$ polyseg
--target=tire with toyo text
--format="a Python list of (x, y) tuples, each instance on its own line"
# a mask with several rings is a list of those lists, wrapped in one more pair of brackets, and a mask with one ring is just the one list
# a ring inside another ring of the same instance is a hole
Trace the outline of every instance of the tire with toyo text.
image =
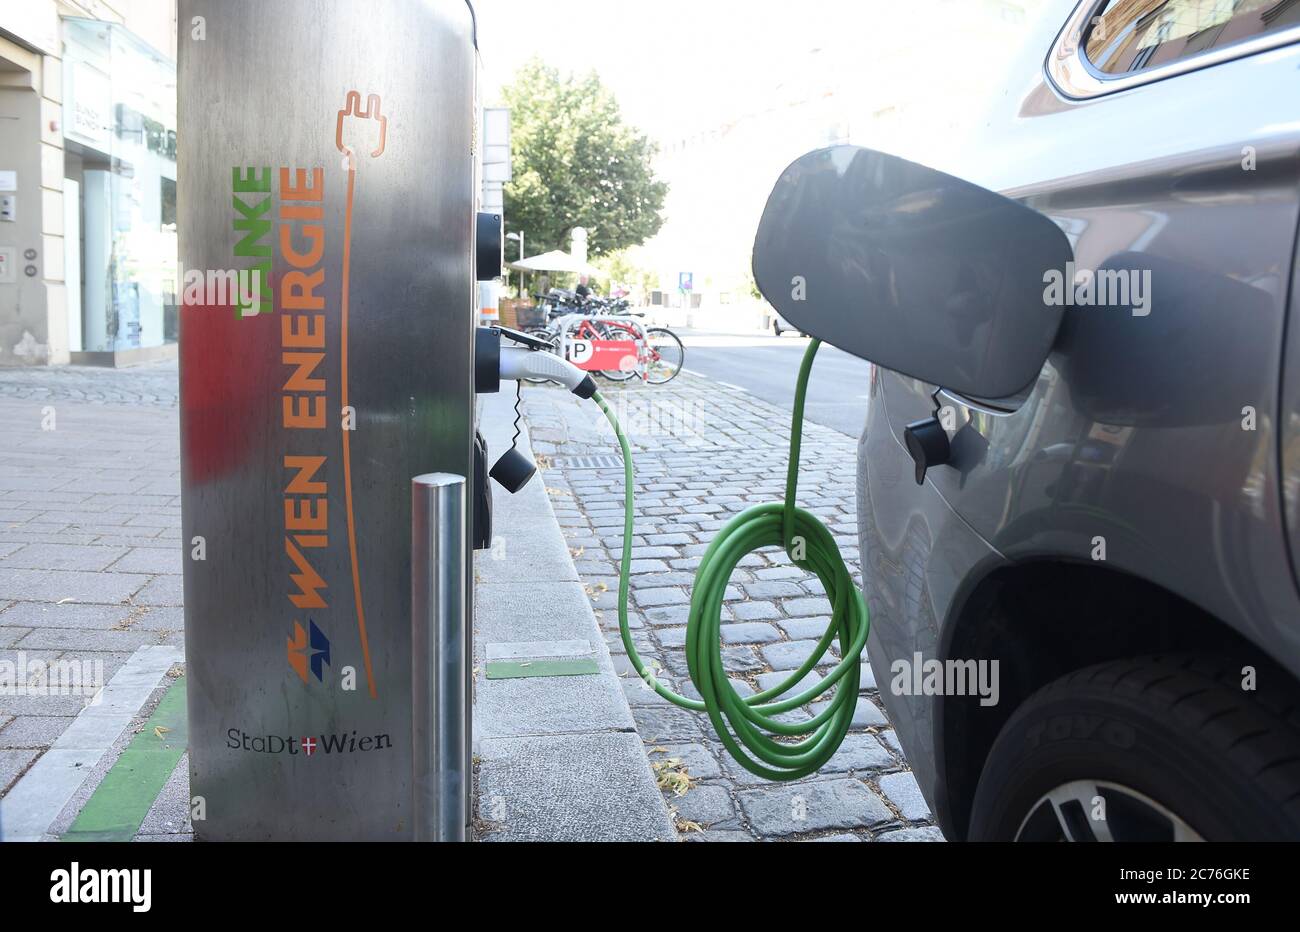
[(974, 841), (1023, 841), (1300, 840), (1300, 707), (1292, 681), (1276, 668), (1259, 666), (1252, 684), (1246, 664), (1198, 654), (1122, 659), (1074, 672), (1039, 690), (1014, 712), (992, 745), (976, 790), (968, 837)]

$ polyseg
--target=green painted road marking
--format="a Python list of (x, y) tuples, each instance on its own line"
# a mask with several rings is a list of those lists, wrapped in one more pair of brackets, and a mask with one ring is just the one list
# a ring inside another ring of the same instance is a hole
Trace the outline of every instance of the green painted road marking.
[(581, 659), (555, 659), (496, 661), (489, 662), (486, 666), (486, 679), (491, 680), (544, 677), (557, 677), (595, 675), (600, 672), (596, 660), (589, 658)]
[(134, 737), (102, 780), (61, 840), (127, 842), (132, 840), (185, 751), (188, 737), (185, 677), (180, 677), (168, 688), (154, 712), (139, 734)]

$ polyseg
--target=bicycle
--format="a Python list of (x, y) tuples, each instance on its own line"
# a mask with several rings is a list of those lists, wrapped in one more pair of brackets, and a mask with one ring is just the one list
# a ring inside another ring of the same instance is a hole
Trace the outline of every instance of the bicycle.
[(548, 343), (557, 355), (565, 355), (569, 345), (576, 341), (628, 341), (635, 345), (624, 358), (624, 364), (615, 370), (598, 370), (597, 374), (609, 381), (625, 382), (636, 376), (653, 385), (667, 384), (677, 377), (684, 365), (684, 346), (676, 334), (665, 328), (646, 328), (638, 321), (622, 320), (618, 317), (644, 317), (640, 314), (593, 315), (569, 313), (555, 317), (548, 326), (529, 330), (527, 334)]

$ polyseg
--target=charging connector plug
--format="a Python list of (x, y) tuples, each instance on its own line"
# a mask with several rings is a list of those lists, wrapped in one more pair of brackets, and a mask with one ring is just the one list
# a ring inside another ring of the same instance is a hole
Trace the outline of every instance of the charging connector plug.
[(598, 391), (596, 384), (589, 374), (550, 352), (535, 351), (524, 347), (512, 346), (502, 346), (500, 358), (500, 379), (505, 380), (550, 380), (562, 385), (580, 398), (589, 399)]

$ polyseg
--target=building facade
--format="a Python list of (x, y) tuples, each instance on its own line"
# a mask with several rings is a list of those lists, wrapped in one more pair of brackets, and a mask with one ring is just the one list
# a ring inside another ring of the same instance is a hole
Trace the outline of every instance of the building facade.
[(89, 364), (126, 365), (174, 355), (177, 321), (175, 0), (25, 0), (0, 5), (0, 366)]

